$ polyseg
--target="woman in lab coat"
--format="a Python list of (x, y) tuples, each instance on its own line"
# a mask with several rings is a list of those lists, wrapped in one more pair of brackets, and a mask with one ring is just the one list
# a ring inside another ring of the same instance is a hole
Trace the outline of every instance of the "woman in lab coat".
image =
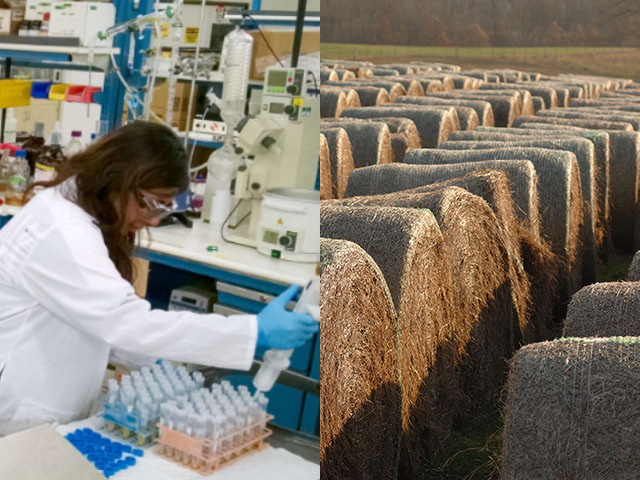
[(156, 310), (134, 293), (132, 255), (134, 235), (144, 227), (157, 225), (161, 218), (172, 211), (173, 198), (189, 186), (187, 158), (179, 140), (168, 128), (147, 122), (136, 122), (111, 133), (70, 159), (59, 172), (55, 180), (47, 184), (0, 232), (0, 436), (47, 422), (65, 423), (86, 417), (99, 393), (111, 349), (152, 357), (234, 369), (249, 369), (257, 344), (277, 348), (296, 348), (317, 332), (317, 323), (309, 316), (287, 312), (283, 307), (296, 294), (297, 287), (288, 290), (270, 304), (258, 315), (221, 316)]

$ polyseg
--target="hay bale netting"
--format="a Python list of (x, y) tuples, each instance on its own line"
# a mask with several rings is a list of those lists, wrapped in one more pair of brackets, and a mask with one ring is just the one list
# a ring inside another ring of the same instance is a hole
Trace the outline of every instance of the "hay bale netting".
[(425, 91), (421, 83), (417, 80), (413, 78), (409, 77), (400, 76), (393, 79), (400, 83), (405, 87), (407, 95), (418, 96), (424, 96)]
[(334, 198), (334, 192), (336, 188), (333, 184), (329, 149), (326, 137), (321, 132), (320, 137), (320, 196), (322, 200)]
[[(458, 352), (462, 359), (461, 368), (464, 393), (469, 400), (472, 413), (482, 411), (494, 403), (504, 380), (504, 359), (510, 357), (516, 344), (521, 340), (520, 325), (512, 294), (512, 288), (518, 280), (510, 276), (509, 253), (496, 216), (484, 200), (458, 187), (443, 187), (437, 190), (423, 193), (413, 191), (399, 192), (383, 195), (355, 197), (343, 200), (342, 204), (362, 207), (373, 206), (391, 206), (403, 208), (427, 209), (433, 212), (441, 228), (445, 243), (450, 247), (453, 278), (453, 296), (455, 316), (448, 320), (455, 325), (453, 332)], [(414, 476), (402, 478), (419, 478)]]
[(460, 327), (450, 320), (458, 313), (452, 309), (451, 296), (452, 282), (449, 247), (445, 242), (434, 215), (427, 210), (381, 207), (346, 207), (324, 202), (321, 208), (321, 236), (353, 241), (365, 250), (379, 266), (385, 278), (398, 315), (398, 356), (400, 360), (402, 399), (402, 419), (401, 478), (417, 478), (426, 458), (441, 447), (449, 432), (453, 417), (461, 401), (458, 375), (455, 370), (457, 358), (452, 336), (454, 328)]
[[(549, 338), (553, 308), (556, 302), (556, 276), (558, 268), (557, 261), (549, 246), (540, 238), (538, 224), (537, 177), (532, 163), (526, 160), (515, 160), (510, 162), (500, 161), (475, 162), (444, 165), (418, 165), (398, 164), (368, 167), (354, 171), (349, 180), (347, 196), (382, 194), (417, 188), (421, 191), (444, 186), (459, 186), (485, 199), (505, 226), (505, 238), (512, 238), (509, 216), (501, 205), (502, 201), (498, 200), (500, 193), (495, 191), (495, 182), (488, 180), (494, 178), (495, 173), (507, 176), (511, 188), (510, 193), (520, 218), (516, 228), (518, 246), (512, 247), (517, 252), (512, 256), (516, 260), (521, 257), (530, 282), (534, 308), (532, 320), (537, 332), (538, 338)], [(524, 341), (529, 341), (529, 327), (522, 326)], [(520, 269), (516, 266), (516, 277), (521, 277)], [(486, 170), (502, 170), (491, 174)], [(525, 281), (521, 289), (526, 290)]]
[(524, 123), (547, 123), (561, 125), (565, 125), (596, 130), (610, 130), (633, 131), (633, 126), (627, 122), (610, 121), (592, 118), (571, 118), (551, 117), (540, 115), (547, 110), (543, 110), (534, 116), (520, 116), (514, 120), (513, 127), (518, 127)]
[(321, 132), (326, 138), (329, 151), (330, 171), (332, 182), (332, 198), (343, 198), (345, 193), (349, 176), (354, 169), (354, 163), (351, 151), (351, 145), (346, 131), (341, 128), (335, 128), (333, 129), (327, 129)]
[(628, 277), (628, 281), (633, 282), (640, 282), (640, 252), (636, 252), (633, 258), (631, 265), (629, 269)]
[(545, 101), (542, 97), (538, 96), (532, 96), (532, 103), (534, 111), (534, 113), (547, 108)]
[(516, 117), (522, 114), (522, 105), (520, 96), (516, 93), (509, 95), (494, 94), (494, 92), (488, 91), (472, 92), (451, 91), (447, 92), (435, 92), (429, 96), (442, 98), (480, 100), (489, 102), (492, 106), (495, 125), (501, 127), (507, 127), (511, 125)]
[(479, 122), (481, 125), (494, 126), (493, 110), (490, 103), (483, 101), (479, 101), (460, 99), (461, 100), (427, 97), (429, 96), (422, 97), (402, 96), (397, 99), (396, 104), (434, 105), (442, 105), (455, 107), (460, 118), (461, 128), (465, 130), (473, 130), (470, 128), (463, 128), (463, 122), (460, 113), (460, 107), (467, 108), (472, 108), (475, 112)]
[(360, 100), (361, 106), (377, 106), (386, 103), (390, 103), (391, 99), (387, 90), (383, 88), (370, 86), (355, 86), (351, 88), (357, 92)]
[(413, 120), (419, 132), (421, 141), (421, 146), (427, 148), (432, 147), (436, 147), (442, 142), (447, 140), (449, 135), (455, 128), (454, 118), (449, 111), (425, 109), (420, 107), (412, 108), (405, 106), (384, 106), (380, 107), (373, 107), (354, 109), (347, 109), (343, 111), (342, 117), (360, 118), (399, 117)]
[(384, 88), (389, 95), (390, 101), (394, 102), (397, 97), (406, 94), (406, 90), (402, 84), (397, 82), (380, 80), (380, 78), (368, 78), (364, 79), (361, 79), (357, 81), (335, 82), (331, 85), (348, 87), (356, 89), (360, 87), (369, 87)]
[(341, 90), (329, 90), (325, 87), (321, 87), (320, 108), (320, 116), (323, 118), (330, 118), (339, 117), (343, 110), (347, 108), (347, 96), (345, 92)]
[[(325, 93), (342, 91), (346, 96), (346, 108), (356, 108), (361, 106), (360, 99), (358, 94), (353, 88), (347, 87), (343, 87), (328, 85), (324, 85), (320, 87), (321, 99), (321, 118), (322, 116), (322, 95)], [(324, 116), (330, 117), (330, 115), (326, 115)], [(338, 114), (333, 116), (339, 116)]]
[(350, 70), (336, 68), (338, 69), (334, 69), (338, 75), (341, 81), (353, 80), (356, 79), (356, 74)]
[[(389, 130), (386, 124), (382, 122), (362, 122), (354, 121), (352, 122), (344, 121), (339, 123), (339, 127), (345, 130), (349, 138), (352, 155), (355, 169), (370, 165), (388, 163), (392, 162), (392, 156), (390, 136)], [(321, 128), (321, 132), (335, 128), (332, 123), (327, 123)]]
[(623, 122), (631, 124), (634, 130), (640, 130), (640, 115), (636, 115), (629, 111), (627, 114), (614, 114), (600, 110), (591, 110), (584, 108), (563, 108), (561, 109), (550, 109), (538, 112), (537, 116), (585, 119), (595, 119), (618, 122)]
[(640, 229), (636, 229), (637, 215), (637, 204), (639, 196), (640, 182), (640, 134), (632, 131), (604, 130), (609, 135), (611, 144), (610, 165), (610, 227), (612, 239), (615, 246), (629, 253), (635, 252), (640, 244)]
[(408, 118), (386, 117), (371, 119), (357, 119), (345, 118), (329, 119), (321, 122), (321, 128), (341, 127), (343, 124), (347, 124), (355, 122), (384, 123), (388, 126), (390, 133), (392, 156), (392, 162), (402, 162), (405, 154), (409, 151), (420, 147), (420, 137), (414, 122)]
[(610, 337), (598, 339), (563, 339), (526, 346), (516, 353), (511, 363), (506, 395), (502, 477), (511, 480), (550, 479), (564, 478), (569, 479), (628, 479), (637, 478), (639, 467), (638, 452), (640, 448), (640, 384), (637, 379), (640, 372), (640, 340), (636, 337)]
[(533, 163), (537, 173), (542, 231), (548, 239), (554, 252), (560, 260), (560, 284), (558, 314), (562, 316), (564, 304), (568, 301), (570, 295), (581, 287), (581, 255), (580, 235), (582, 220), (582, 199), (578, 166), (573, 153), (535, 148), (520, 147), (485, 150), (474, 150), (464, 151), (419, 149), (409, 152), (405, 157), (405, 162), (415, 164), (439, 164), (494, 160), (512, 160), (516, 158), (529, 160)]
[(610, 138), (607, 132), (582, 130), (572, 131), (568, 130), (540, 131), (524, 128), (515, 129), (513, 128), (507, 129), (479, 127), (475, 132), (453, 132), (449, 140), (500, 140), (517, 141), (535, 138), (541, 140), (554, 140), (572, 138), (582, 138), (591, 142), (594, 146), (595, 160), (595, 185), (594, 189), (596, 201), (594, 231), (595, 247), (602, 253), (606, 248), (606, 240), (609, 234), (610, 199)]
[(638, 102), (633, 102), (603, 99), (593, 100), (588, 100), (580, 99), (571, 101), (571, 107), (580, 107), (599, 108), (606, 111), (615, 110), (616, 112), (623, 111), (627, 111), (636, 113), (640, 112), (640, 97)]
[[(580, 179), (582, 196), (583, 220), (580, 237), (582, 244), (582, 284), (588, 284), (596, 282), (596, 257), (595, 226), (599, 213), (596, 199), (597, 195), (595, 188), (595, 149), (593, 143), (586, 139), (571, 138), (563, 139), (537, 139), (522, 139), (508, 142), (508, 147), (534, 147), (552, 150), (569, 151), (575, 155), (580, 173)], [(484, 140), (453, 141), (446, 142), (441, 145), (442, 149), (463, 150), (492, 149), (506, 146), (503, 139)]]
[(532, 100), (532, 94), (528, 89), (519, 87), (519, 85), (509, 84), (487, 84), (480, 87), (483, 92), (495, 94), (495, 93), (507, 95), (517, 93), (520, 97), (522, 105), (521, 114), (526, 115), (534, 115), (534, 110)]
[(320, 431), (320, 462), (323, 475), (329, 479), (355, 478), (364, 479), (379, 476), (392, 479), (397, 477), (401, 428), (401, 398), (399, 370), (396, 342), (398, 334), (397, 315), (383, 275), (378, 266), (364, 250), (354, 243), (342, 240), (321, 239), (321, 340)]
[(547, 108), (558, 106), (558, 97), (555, 89), (550, 87), (538, 84), (530, 85), (532, 84), (485, 84), (480, 87), (480, 90), (494, 90), (515, 89), (528, 91), (532, 97), (535, 96), (542, 97)]
[(563, 337), (598, 337), (621, 336), (640, 336), (640, 282), (611, 282), (609, 283), (598, 283), (585, 287), (575, 294), (570, 302), (563, 330)]
[(336, 82), (340, 80), (340, 78), (338, 74), (335, 70), (331, 69), (324, 69), (324, 68), (320, 70), (320, 79), (321, 83), (330, 82)]

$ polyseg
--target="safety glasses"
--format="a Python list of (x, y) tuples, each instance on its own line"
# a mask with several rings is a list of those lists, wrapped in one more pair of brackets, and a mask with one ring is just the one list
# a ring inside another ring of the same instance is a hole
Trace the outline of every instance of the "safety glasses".
[(155, 199), (147, 197), (144, 192), (139, 192), (138, 201), (143, 211), (142, 214), (145, 219), (157, 218), (161, 219), (173, 213), (177, 210), (177, 205), (174, 199), (169, 205), (160, 202)]

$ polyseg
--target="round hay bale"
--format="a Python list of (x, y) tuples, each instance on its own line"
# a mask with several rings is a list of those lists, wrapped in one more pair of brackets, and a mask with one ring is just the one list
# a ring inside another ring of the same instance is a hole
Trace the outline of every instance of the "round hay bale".
[(504, 171), (511, 183), (511, 192), (519, 221), (525, 225), (527, 230), (534, 238), (540, 239), (537, 182), (537, 177), (533, 164), (527, 160), (516, 160), (509, 162), (499, 160), (451, 164), (447, 165), (422, 165), (396, 164), (365, 168), (354, 171), (349, 179), (346, 193), (346, 197), (389, 193), (419, 187), (460, 177), (470, 172), (481, 170), (497, 170)]
[(345, 193), (349, 175), (354, 169), (354, 162), (351, 150), (351, 145), (346, 131), (340, 127), (333, 129), (327, 129), (322, 132), (326, 138), (329, 151), (330, 169), (333, 189), (332, 194), (332, 198), (343, 198)]
[(342, 117), (361, 118), (398, 117), (407, 118), (413, 120), (419, 132), (422, 147), (436, 147), (442, 142), (447, 140), (449, 135), (454, 129), (454, 120), (452, 116), (449, 112), (442, 110), (426, 110), (419, 107), (413, 108), (408, 108), (404, 106), (384, 106), (380, 107), (373, 107), (354, 109), (347, 109), (343, 111)]
[[(509, 147), (535, 147), (547, 149), (572, 152), (576, 157), (580, 174), (580, 179), (582, 195), (583, 221), (580, 236), (582, 244), (582, 284), (588, 284), (596, 282), (596, 259), (595, 224), (599, 214), (598, 210), (597, 195), (595, 188), (595, 147), (589, 140), (576, 138), (558, 139), (546, 139), (532, 138), (507, 142)], [(500, 148), (506, 146), (503, 139), (488, 140), (449, 141), (442, 144), (440, 148), (455, 150), (471, 150)]]
[(382, 207), (341, 207), (325, 202), (321, 208), (321, 236), (353, 241), (362, 247), (377, 263), (385, 278), (398, 316), (398, 356), (401, 366), (402, 410), (402, 437), (400, 478), (415, 478), (427, 457), (441, 447), (450, 430), (452, 419), (460, 400), (454, 340), (451, 332), (457, 326), (451, 320), (455, 314), (451, 302), (451, 257), (435, 217), (428, 210)]
[(636, 203), (640, 193), (640, 170), (639, 166), (640, 158), (640, 134), (631, 131), (605, 130), (609, 135), (611, 148), (610, 165), (610, 229), (614, 245), (626, 252), (631, 253), (635, 252), (640, 244), (640, 228), (636, 229)]
[[(415, 109), (417, 104), (421, 108), (438, 110), (439, 108), (449, 112), (454, 121), (454, 126), (455, 130), (466, 129), (474, 129), (479, 125), (479, 121), (477, 115), (473, 109), (466, 107), (447, 105), (438, 105), (420, 104), (400, 102), (396, 102), (395, 106)], [(423, 97), (413, 97), (416, 98), (425, 98)], [(387, 109), (390, 105), (386, 105)], [(400, 100), (403, 97), (399, 97)]]
[[(332, 92), (343, 91), (346, 96), (346, 108), (356, 108), (361, 106), (360, 99), (358, 94), (353, 88), (336, 86), (331, 85), (329, 86), (321, 86), (320, 90), (321, 94), (321, 105), (322, 103), (322, 96), (323, 92)], [(322, 112), (321, 115), (322, 118)]]
[(399, 76), (393, 80), (400, 83), (404, 86), (406, 91), (406, 95), (419, 96), (424, 96), (425, 91), (421, 83), (417, 80), (413, 78), (409, 77)]
[(633, 258), (629, 271), (628, 277), (628, 281), (633, 282), (640, 282), (640, 253), (636, 252)]
[(388, 92), (391, 102), (394, 102), (396, 98), (402, 95), (406, 95), (406, 89), (402, 84), (394, 81), (385, 81), (378, 77), (372, 78), (361, 79), (357, 81), (340, 82), (336, 82), (335, 85), (342, 86), (347, 86), (353, 88), (366, 86), (369, 87), (374, 87), (383, 88)]
[(321, 87), (320, 110), (320, 116), (323, 118), (332, 118), (340, 116), (343, 110), (347, 108), (347, 96), (343, 90), (329, 90), (325, 87)]
[(599, 337), (622, 336), (640, 336), (640, 318), (638, 314), (640, 310), (640, 283), (634, 282), (612, 282), (610, 283), (598, 283), (585, 287), (575, 294), (570, 302), (563, 330), (563, 337)]
[(320, 463), (323, 474), (327, 478), (373, 478), (377, 475), (392, 479), (397, 477), (401, 431), (401, 398), (398, 355), (396, 343), (399, 336), (397, 317), (387, 285), (381, 271), (370, 256), (356, 244), (342, 240), (321, 239), (321, 360), (320, 364), (322, 381), (320, 387)]
[(390, 103), (391, 99), (386, 89), (378, 87), (368, 86), (355, 86), (351, 88), (356, 91), (358, 95), (360, 100), (361, 106), (377, 106), (386, 103)]
[(400, 75), (413, 75), (415, 72), (414, 67), (409, 64), (386, 64), (382, 65), (379, 65), (379, 67), (394, 69), (398, 71)]
[(591, 100), (579, 99), (571, 101), (571, 107), (584, 107), (599, 108), (603, 110), (609, 111), (609, 109), (615, 110), (616, 112), (625, 111), (633, 112), (637, 113), (640, 112), (640, 96), (638, 102), (624, 102), (616, 100), (599, 99), (595, 100)]
[(336, 82), (340, 80), (340, 78), (338, 74), (335, 70), (331, 69), (321, 69), (320, 72), (320, 79), (321, 83), (330, 82)]
[[(340, 128), (344, 129), (349, 137), (354, 165), (354, 168), (359, 168), (370, 165), (389, 163), (392, 161), (392, 156), (390, 134), (388, 127), (382, 122), (349, 122), (345, 119), (341, 117)], [(336, 128), (332, 123), (328, 123), (328, 128)], [(323, 127), (320, 132), (324, 132), (327, 127)]]
[(397, 76), (401, 73), (397, 70), (392, 68), (387, 68), (378, 66), (372, 67), (369, 67), (369, 69), (373, 74), (376, 77)]
[(583, 130), (584, 131), (536, 130), (523, 128), (515, 129), (486, 129), (480, 126), (475, 132), (453, 132), (450, 136), (450, 140), (494, 140), (519, 141), (532, 138), (548, 140), (553, 140), (571, 138), (581, 138), (589, 141), (594, 145), (595, 174), (595, 181), (594, 192), (596, 204), (594, 219), (594, 235), (595, 247), (602, 252), (606, 249), (606, 240), (609, 234), (609, 219), (610, 213), (609, 209), (610, 187), (610, 138), (608, 133), (604, 132)]
[(322, 200), (334, 198), (334, 192), (337, 188), (332, 184), (331, 165), (329, 149), (326, 137), (321, 132), (320, 137), (320, 195)]
[(532, 96), (532, 103), (534, 111), (534, 114), (540, 110), (548, 108), (547, 107), (545, 101), (543, 97), (537, 96)]
[(562, 314), (564, 303), (581, 285), (581, 259), (580, 230), (582, 222), (582, 205), (579, 172), (575, 155), (567, 152), (525, 147), (515, 147), (486, 150), (477, 150), (461, 151), (420, 149), (409, 152), (405, 157), (405, 163), (422, 164), (436, 164), (507, 159), (511, 160), (517, 158), (530, 160), (534, 165), (538, 178), (538, 188), (542, 226), (541, 230), (549, 240), (553, 250), (561, 262), (560, 302), (558, 313)]
[[(454, 90), (456, 87), (453, 79), (451, 75), (440, 72), (421, 72), (416, 75), (420, 80), (421, 82), (426, 81), (439, 81), (442, 85), (443, 91), (447, 91)], [(424, 91), (427, 91), (426, 87)]]
[(339, 77), (341, 81), (353, 80), (357, 78), (356, 77), (355, 73), (350, 70), (344, 69), (335, 69), (335, 70)]
[(513, 123), (513, 127), (518, 127), (524, 123), (548, 123), (560, 125), (566, 125), (595, 130), (612, 130), (633, 131), (633, 126), (627, 122), (610, 121), (594, 118), (565, 118), (554, 116), (550, 116), (542, 115), (548, 110), (543, 110), (538, 112), (535, 116), (521, 116), (515, 119)]
[(481, 86), (480, 90), (495, 94), (511, 95), (516, 93), (520, 96), (520, 100), (522, 105), (521, 110), (521, 114), (526, 115), (534, 115), (534, 110), (532, 100), (532, 94), (529, 90), (518, 86), (507, 84), (486, 84)]
[(585, 108), (563, 108), (561, 109), (550, 109), (538, 112), (537, 116), (586, 119), (595, 119), (619, 122), (623, 122), (631, 124), (636, 131), (640, 129), (640, 116), (636, 115), (633, 115), (633, 111), (626, 114), (612, 114), (598, 110), (589, 111)]
[[(459, 178), (471, 172), (477, 172), (483, 170), (501, 170), (507, 175), (511, 188), (511, 193), (519, 218), (517, 230), (520, 245), (519, 250), (526, 272), (529, 278), (535, 311), (533, 319), (539, 338), (550, 338), (551, 327), (557, 328), (553, 323), (553, 309), (557, 302), (556, 278), (559, 267), (556, 257), (547, 243), (540, 238), (539, 231), (537, 187), (537, 177), (532, 163), (526, 160), (515, 160), (510, 162), (500, 161), (475, 162), (445, 165), (416, 165), (398, 164), (368, 167), (354, 171), (349, 180), (347, 191), (348, 196), (381, 194), (416, 188), (430, 188), (430, 184), (460, 186), (464, 188), (473, 188), (471, 192), (487, 200), (492, 208), (496, 202), (488, 195), (489, 187), (478, 188), (470, 181)], [(523, 327), (524, 341), (528, 341), (528, 327)], [(510, 224), (505, 220), (504, 225)]]
[(433, 92), (444, 91), (445, 87), (442, 82), (438, 79), (431, 79), (415, 78), (422, 84), (425, 95)]
[(444, 187), (437, 190), (419, 194), (414, 190), (383, 195), (355, 197), (341, 201), (342, 204), (357, 206), (391, 206), (405, 208), (427, 209), (433, 212), (441, 228), (445, 243), (450, 246), (453, 277), (453, 288), (454, 308), (456, 313), (453, 333), (459, 356), (462, 360), (461, 368), (464, 391), (470, 401), (473, 412), (481, 411), (495, 402), (504, 380), (504, 359), (511, 356), (514, 346), (514, 328), (518, 330), (518, 342), (521, 337), (519, 321), (510, 288), (518, 281), (513, 277), (509, 277), (509, 253), (496, 217), (484, 200), (458, 187)]
[[(402, 96), (396, 100), (396, 104), (434, 105), (454, 106), (457, 111), (459, 107), (473, 108), (481, 125), (493, 126), (494, 124), (493, 110), (491, 104), (485, 101), (478, 101), (462, 99), (456, 100), (458, 99), (436, 98), (427, 96), (423, 97)], [(465, 130), (470, 130), (469, 128), (465, 128)], [(458, 111), (459, 116), (460, 118), (460, 111)]]
[(452, 106), (446, 106), (442, 105), (440, 106), (420, 105), (412, 104), (397, 103), (393, 104), (386, 104), (381, 106), (381, 108), (388, 108), (392, 107), (397, 108), (405, 108), (411, 110), (421, 110), (426, 111), (430, 110), (435, 111), (443, 111), (450, 116), (453, 121), (453, 127), (454, 131), (460, 130), (460, 123), (458, 115), (456, 109)]
[(491, 90), (495, 91), (516, 89), (520, 92), (524, 91), (528, 91), (531, 96), (538, 96), (543, 98), (546, 105), (550, 107), (558, 106), (558, 97), (555, 89), (545, 86), (537, 84), (532, 85), (528, 83), (524, 84), (485, 84), (480, 87), (480, 90)]
[(430, 96), (442, 98), (480, 100), (489, 102), (492, 106), (494, 115), (495, 126), (506, 127), (511, 126), (515, 118), (522, 114), (522, 103), (519, 95), (515, 93), (511, 95), (500, 95), (499, 92), (492, 92), (488, 90), (474, 93), (458, 91), (442, 92), (434, 93)]
[(579, 479), (595, 478), (618, 479), (631, 479), (637, 477), (639, 442), (640, 408), (637, 400), (640, 396), (640, 384), (637, 380), (639, 370), (640, 346), (638, 337), (612, 337), (597, 339), (565, 339), (526, 346), (515, 355), (511, 362), (504, 413), (503, 455), (502, 476), (512, 480), (564, 478)]
[(420, 147), (420, 137), (414, 122), (411, 119), (391, 117), (383, 117), (372, 119), (360, 119), (342, 118), (332, 119), (321, 122), (321, 128), (339, 127), (343, 124), (347, 124), (355, 122), (384, 123), (388, 126), (390, 133), (392, 156), (392, 162), (402, 162), (406, 152)]

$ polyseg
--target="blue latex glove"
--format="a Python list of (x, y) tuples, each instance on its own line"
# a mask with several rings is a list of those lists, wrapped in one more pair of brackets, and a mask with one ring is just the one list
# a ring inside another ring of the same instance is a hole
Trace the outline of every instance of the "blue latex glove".
[(313, 319), (311, 315), (291, 312), (286, 310), (286, 306), (296, 295), (299, 291), (300, 287), (293, 285), (268, 304), (258, 315), (258, 338), (257, 345), (266, 347), (285, 350), (300, 347), (314, 335), (319, 329), (319, 323)]

